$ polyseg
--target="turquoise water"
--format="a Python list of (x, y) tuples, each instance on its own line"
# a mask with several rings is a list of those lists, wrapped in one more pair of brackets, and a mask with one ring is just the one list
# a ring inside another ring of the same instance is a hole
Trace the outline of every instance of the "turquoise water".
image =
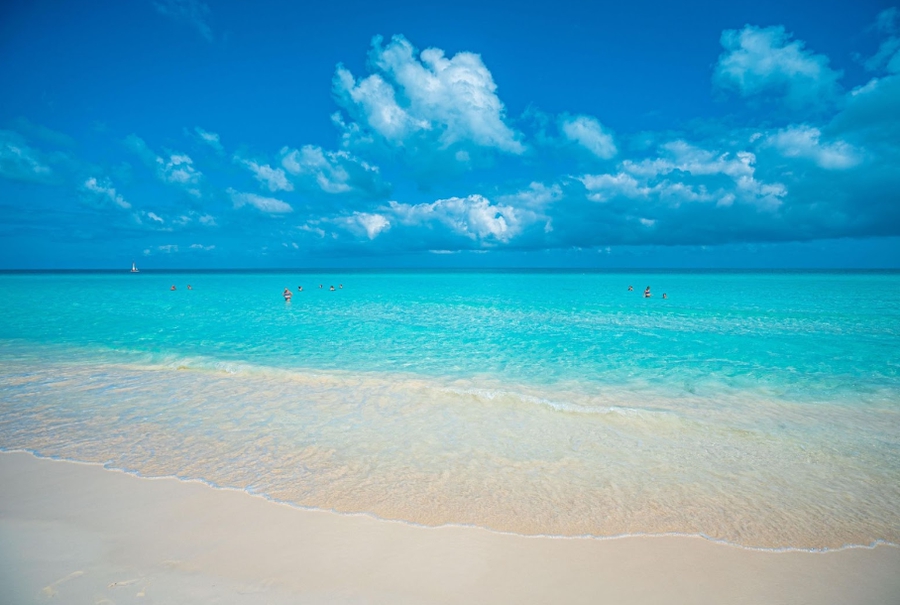
[[(247, 490), (299, 505), (370, 514), (424, 524), (463, 523), (529, 534), (606, 536), (639, 533), (691, 533), (753, 547), (828, 548), (900, 538), (900, 273), (786, 273), (348, 272), (344, 273), (0, 274), (0, 447), (102, 463), (149, 475), (174, 475)], [(280, 297), (284, 286), (295, 291), (290, 305)], [(648, 284), (655, 296), (642, 298)]]

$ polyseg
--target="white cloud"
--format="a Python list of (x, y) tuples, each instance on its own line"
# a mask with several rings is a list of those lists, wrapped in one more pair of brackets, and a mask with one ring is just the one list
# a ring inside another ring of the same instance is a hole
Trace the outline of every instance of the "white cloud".
[(282, 148), (280, 152), (282, 166), (291, 174), (310, 178), (315, 183), (315, 187), (327, 193), (336, 194), (354, 191), (362, 191), (371, 193), (382, 190), (379, 169), (363, 161), (346, 151), (327, 152), (316, 146), (307, 145), (299, 149)]
[(280, 200), (273, 198), (269, 198), (250, 193), (243, 193), (230, 188), (227, 191), (231, 198), (235, 208), (240, 208), (246, 205), (252, 206), (263, 212), (271, 214), (278, 214), (289, 213), (293, 211), (290, 205)]
[(200, 180), (201, 173), (194, 168), (192, 159), (185, 154), (176, 154), (170, 154), (168, 158), (157, 157), (156, 161), (158, 165), (160, 178), (166, 182), (174, 184), (185, 185), (195, 184)]
[(682, 140), (677, 140), (660, 145), (661, 156), (636, 162), (627, 160), (622, 163), (623, 170), (629, 174), (644, 178), (652, 178), (678, 171), (696, 176), (723, 174), (735, 179), (745, 176), (753, 177), (754, 171), (755, 155), (745, 151), (739, 151), (733, 154), (726, 152), (713, 152), (690, 144)]
[(168, 17), (176, 21), (185, 23), (193, 27), (209, 42), (213, 41), (212, 29), (207, 22), (210, 12), (209, 6), (198, 0), (159, 0), (154, 2), (154, 6), (159, 13)]
[(198, 138), (203, 142), (207, 144), (220, 153), (224, 152), (224, 149), (220, 141), (220, 136), (216, 133), (206, 131), (199, 127), (195, 127), (194, 131)]
[(0, 175), (10, 179), (41, 182), (47, 180), (52, 174), (51, 168), (43, 163), (38, 152), (30, 148), (18, 134), (11, 131), (0, 130)]
[(597, 119), (590, 116), (581, 115), (577, 116), (569, 116), (563, 115), (559, 121), (560, 129), (567, 139), (583, 147), (600, 159), (610, 159), (616, 155), (617, 149), (612, 136), (600, 123)]
[(107, 199), (115, 205), (125, 209), (131, 208), (131, 204), (124, 199), (112, 186), (111, 182), (107, 179), (100, 181), (94, 177), (89, 177), (83, 184), (83, 188), (88, 191), (103, 199)]
[(811, 160), (821, 167), (827, 169), (846, 169), (858, 165), (862, 160), (862, 153), (851, 145), (840, 140), (829, 143), (820, 142), (822, 132), (818, 129), (807, 125), (798, 125), (779, 130), (769, 135), (765, 140), (765, 145), (775, 148), (782, 156), (790, 158), (803, 158)]
[(158, 178), (163, 182), (181, 187), (190, 194), (196, 197), (200, 197), (201, 193), (198, 186), (202, 177), (202, 173), (194, 168), (192, 159), (187, 154), (167, 152), (167, 157), (161, 156), (156, 153), (140, 138), (133, 134), (125, 138), (125, 144), (149, 165), (155, 167)]
[(305, 224), (297, 227), (300, 230), (310, 233), (314, 234), (323, 239), (326, 233), (322, 228), (316, 226), (317, 221), (313, 221), (315, 222)]
[(212, 216), (208, 214), (205, 214), (198, 217), (198, 221), (202, 224), (206, 226), (216, 226), (216, 219)]
[(414, 205), (402, 204), (395, 201), (390, 202), (390, 209), (404, 225), (418, 225), (437, 221), (447, 226), (454, 232), (472, 239), (493, 240), (506, 243), (519, 234), (529, 224), (539, 219), (539, 215), (531, 211), (502, 204), (493, 204), (486, 198), (480, 195), (471, 195), (464, 198), (455, 197)]
[(850, 96), (854, 97), (858, 95), (863, 95), (867, 94), (876, 90), (880, 81), (879, 78), (872, 78), (870, 81), (863, 85), (858, 86), (853, 88), (850, 92)]
[(864, 65), (867, 70), (874, 71), (884, 68), (891, 73), (900, 73), (900, 25), (900, 9), (892, 7), (880, 12), (876, 21), (876, 25), (879, 31), (889, 35), (886, 39), (882, 41), (876, 54), (865, 61)]
[(788, 191), (781, 183), (764, 183), (755, 178), (756, 155), (747, 151), (727, 152), (715, 152), (695, 146), (680, 139), (659, 146), (660, 156), (636, 162), (629, 160), (622, 162), (620, 172), (613, 174), (582, 175), (579, 179), (588, 191), (588, 199), (599, 202), (605, 202), (617, 197), (652, 199), (660, 200), (676, 206), (682, 202), (706, 202), (717, 201), (718, 205), (728, 206), (737, 200), (754, 205), (761, 209), (772, 210), (779, 207)]
[(839, 91), (837, 82), (843, 73), (829, 68), (829, 58), (806, 49), (802, 41), (797, 40), (791, 41), (791, 35), (781, 26), (763, 28), (747, 25), (741, 30), (724, 30), (721, 37), (721, 43), (726, 52), (720, 55), (715, 71), (714, 79), (719, 86), (735, 90), (745, 97), (766, 93), (783, 95), (786, 103), (794, 108), (808, 105), (817, 105), (829, 100)]
[(654, 190), (642, 183), (629, 174), (621, 172), (617, 174), (584, 175), (578, 178), (589, 192), (588, 198), (594, 201), (603, 202), (618, 196), (623, 196), (631, 198), (646, 197)]
[(525, 148), (519, 140), (520, 135), (505, 123), (505, 108), (496, 93), (497, 87), (490, 72), (476, 53), (460, 52), (448, 59), (440, 49), (430, 48), (419, 53), (403, 36), (395, 36), (384, 48), (380, 37), (374, 38), (368, 61), (376, 72), (358, 81), (344, 66), (338, 66), (333, 83), (335, 93), (342, 105), (354, 119), (392, 144), (402, 146), (414, 137), (426, 137), (442, 149), (458, 144), (471, 144), (515, 154), (523, 153)]
[(509, 195), (500, 196), (497, 201), (515, 206), (523, 206), (535, 208), (543, 208), (552, 203), (562, 198), (563, 193), (559, 184), (554, 184), (549, 187), (542, 183), (538, 182), (531, 182), (528, 188)]
[(352, 216), (340, 218), (338, 222), (342, 223), (345, 227), (356, 233), (364, 234), (371, 240), (383, 232), (390, 229), (391, 225), (390, 221), (384, 216), (380, 214), (376, 214), (355, 212)]
[(282, 191), (292, 191), (294, 188), (293, 184), (289, 181), (283, 169), (279, 168), (273, 168), (268, 164), (262, 165), (252, 160), (243, 159), (238, 156), (234, 156), (234, 161), (248, 168), (254, 175), (257, 180), (268, 188), (271, 192)]
[(150, 219), (156, 222), (162, 223), (166, 222), (160, 217), (152, 212), (146, 212), (145, 215), (146, 216)]
[(213, 245), (205, 245), (207, 246), (200, 244), (191, 244), (189, 249), (193, 249), (203, 251), (209, 251), (213, 250), (217, 246)]

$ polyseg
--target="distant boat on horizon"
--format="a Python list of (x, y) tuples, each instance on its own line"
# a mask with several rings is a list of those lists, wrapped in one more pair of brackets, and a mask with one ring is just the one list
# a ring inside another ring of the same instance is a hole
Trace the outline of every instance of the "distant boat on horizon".
[(131, 273), (136, 273), (140, 272), (137, 268), (135, 262), (132, 263)]

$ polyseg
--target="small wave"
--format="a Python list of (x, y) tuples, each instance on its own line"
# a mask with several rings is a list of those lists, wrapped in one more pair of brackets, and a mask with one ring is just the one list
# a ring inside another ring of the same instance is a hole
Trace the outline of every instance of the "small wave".
[(573, 540), (592, 540), (596, 541), (623, 540), (634, 538), (664, 538), (669, 537), (701, 539), (716, 544), (757, 552), (782, 553), (795, 552), (817, 554), (858, 549), (872, 550), (879, 547), (900, 548), (900, 544), (878, 538), (866, 544), (845, 544), (835, 547), (811, 547), (785, 546), (771, 547), (747, 545), (713, 537), (701, 532), (696, 533), (672, 531), (655, 533), (649, 532), (638, 532), (609, 535), (586, 534), (572, 535), (545, 533), (522, 533), (497, 529), (477, 524), (452, 522), (430, 525), (407, 520), (383, 517), (368, 511), (345, 511), (329, 508), (300, 505), (290, 501), (274, 498), (263, 492), (258, 492), (248, 488), (224, 486), (202, 478), (173, 475), (145, 475), (136, 470), (115, 466), (109, 463), (85, 461), (60, 456), (44, 455), (34, 450), (18, 448), (8, 449), (0, 447), (0, 454), (28, 454), (38, 459), (89, 466), (99, 467), (106, 471), (122, 473), (143, 480), (173, 480), (183, 483), (198, 483), (217, 491), (240, 492), (276, 505), (286, 506), (295, 510), (327, 513), (347, 517), (364, 517), (385, 523), (393, 523), (425, 530), (456, 527), (479, 530), (499, 535), (513, 536), (528, 539)]
[(513, 391), (478, 388), (449, 388), (441, 388), (440, 391), (452, 393), (461, 396), (467, 396), (488, 401), (507, 399), (545, 407), (559, 412), (579, 414), (615, 414), (634, 417), (653, 416), (660, 414), (672, 415), (671, 411), (654, 408), (636, 408), (628, 406), (608, 405), (599, 406), (595, 405), (580, 405), (575, 403), (558, 401)]

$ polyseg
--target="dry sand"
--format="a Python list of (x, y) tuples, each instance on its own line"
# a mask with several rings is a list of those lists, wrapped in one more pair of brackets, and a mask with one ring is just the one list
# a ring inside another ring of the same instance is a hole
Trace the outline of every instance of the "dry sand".
[(457, 603), (650, 604), (799, 603), (900, 604), (900, 549), (890, 546), (819, 553), (753, 551), (688, 537), (637, 537), (605, 540), (524, 537), (465, 527), (424, 528), (370, 518), (296, 509), (243, 493), (169, 479), (145, 479), (91, 465), (42, 459), (23, 453), (2, 453), (0, 465), (0, 603), (118, 604), (123, 603)]

